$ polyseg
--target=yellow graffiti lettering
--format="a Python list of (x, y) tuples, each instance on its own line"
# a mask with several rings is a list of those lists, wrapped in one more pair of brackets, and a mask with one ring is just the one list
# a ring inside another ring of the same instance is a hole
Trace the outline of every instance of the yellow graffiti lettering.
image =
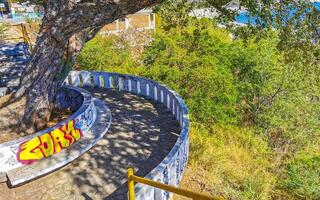
[(39, 138), (37, 137), (26, 142), (21, 144), (19, 148), (21, 149), (21, 151), (18, 158), (21, 161), (31, 161), (35, 160), (42, 159), (44, 156), (40, 148), (39, 147), (41, 146), (41, 142)]
[(46, 133), (38, 137), (32, 139), (21, 144), (20, 143), (18, 154), (17, 152), (17, 157), (20, 162), (24, 164), (29, 164), (37, 160), (43, 159), (44, 157), (48, 157), (63, 150), (64, 149), (69, 147), (75, 142), (82, 137), (81, 130), (75, 128), (74, 119), (58, 129), (56, 129), (49, 133)]
[(81, 132), (78, 130), (74, 128), (74, 123), (75, 122), (71, 121), (66, 125), (65, 125), (60, 129), (65, 133), (65, 137), (70, 140), (70, 144), (72, 144), (76, 141), (81, 138)]
[(45, 157), (48, 157), (54, 154), (55, 152), (55, 150), (54, 143), (50, 134), (49, 133), (45, 133), (47, 134), (44, 134), (40, 136), (39, 137), (41, 142), (41, 146), (40, 144), (39, 148), (40, 146), (41, 150)]
[(70, 140), (66, 138), (65, 137), (65, 133), (59, 129), (57, 129), (51, 132), (51, 133), (54, 143), (55, 148), (55, 152), (60, 152), (62, 149), (67, 148), (70, 146)]
[(69, 122), (68, 125), (68, 129), (66, 131), (67, 133), (71, 133), (73, 137), (73, 139), (74, 137), (76, 141), (82, 137), (82, 134), (80, 130), (74, 128), (74, 122), (73, 120)]

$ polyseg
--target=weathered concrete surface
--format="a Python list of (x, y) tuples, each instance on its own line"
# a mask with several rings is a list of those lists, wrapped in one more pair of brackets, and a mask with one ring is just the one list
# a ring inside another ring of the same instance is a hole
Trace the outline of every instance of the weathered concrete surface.
[[(36, 162), (31, 165), (24, 165), (20, 167), (15, 168), (6, 172), (8, 179), (8, 184), (13, 187), (16, 187), (22, 185), (26, 182), (30, 182), (40, 176), (43, 176), (52, 172), (70, 163), (71, 163), (89, 150), (105, 135), (108, 130), (111, 123), (111, 113), (105, 102), (95, 98), (91, 100), (91, 96), (86, 98), (87, 103), (82, 104), (84, 112), (85, 114), (88, 108), (91, 112), (92, 128), (88, 131), (85, 129), (82, 131), (83, 135), (80, 140), (73, 144), (67, 151), (63, 151), (50, 156), (50, 157), (40, 160)], [(79, 113), (79, 115), (74, 117), (75, 122), (80, 120), (75, 120), (76, 118), (81, 119), (84, 113)], [(84, 94), (82, 90), (83, 96), (89, 96)], [(92, 102), (94, 105), (93, 107)]]
[(10, 189), (4, 184), (0, 184), (0, 199), (53, 199), (112, 199), (126, 199), (126, 169), (133, 166), (139, 175), (145, 175), (157, 165), (167, 154), (175, 142), (180, 131), (178, 122), (172, 116), (164, 107), (159, 104), (153, 104), (141, 97), (126, 93), (121, 93), (108, 90), (99, 90), (95, 89), (94, 96), (106, 101), (112, 113), (112, 123), (110, 129), (103, 139), (98, 142), (97, 145), (73, 163), (61, 169), (56, 172), (24, 185), (16, 188)]

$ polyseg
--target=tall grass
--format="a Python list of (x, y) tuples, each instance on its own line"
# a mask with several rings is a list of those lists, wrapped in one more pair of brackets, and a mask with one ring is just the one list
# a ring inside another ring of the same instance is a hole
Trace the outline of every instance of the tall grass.
[(193, 171), (201, 171), (203, 175), (208, 179), (202, 180), (202, 184), (208, 184), (212, 191), (206, 191), (212, 194), (218, 194), (230, 199), (269, 199), (275, 186), (276, 179), (275, 175), (270, 172), (270, 168), (272, 168), (272, 164), (269, 159), (271, 151), (265, 138), (256, 134), (250, 129), (224, 125), (211, 127), (211, 130), (206, 129), (202, 124), (192, 124), (190, 137), (191, 141), (190, 158), (189, 168)]

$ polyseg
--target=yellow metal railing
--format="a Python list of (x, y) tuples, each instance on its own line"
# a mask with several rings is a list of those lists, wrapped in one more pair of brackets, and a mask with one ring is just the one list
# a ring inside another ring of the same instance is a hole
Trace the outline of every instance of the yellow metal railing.
[(32, 46), (31, 41), (29, 36), (25, 25), (23, 24), (21, 24), (21, 28), (23, 36), (23, 39), (26, 44), (28, 44), (30, 51), (32, 51)]
[(11, 38), (5, 38), (5, 40), (18, 40), (23, 39), (23, 42), (27, 44), (30, 50), (29, 54), (32, 50), (32, 45), (31, 40), (27, 31), (25, 24), (21, 23), (19, 24), (14, 24), (10, 26), (14, 26), (22, 28), (21, 29), (22, 36), (21, 37)]
[(157, 188), (171, 192), (182, 196), (190, 198), (194, 200), (223, 200), (223, 198), (219, 197), (215, 197), (207, 195), (192, 191), (165, 184), (161, 183), (148, 179), (134, 175), (134, 170), (131, 168), (129, 168), (127, 173), (128, 175), (128, 180), (129, 200), (133, 200), (135, 199), (134, 182), (136, 182), (148, 185)]

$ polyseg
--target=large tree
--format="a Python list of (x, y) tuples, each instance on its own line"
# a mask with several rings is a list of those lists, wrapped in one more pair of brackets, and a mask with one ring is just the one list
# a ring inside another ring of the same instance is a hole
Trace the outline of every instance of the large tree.
[(65, 76), (68, 67), (74, 60), (76, 56), (86, 42), (96, 35), (99, 30), (105, 25), (125, 16), (136, 12), (144, 8), (152, 6), (157, 3), (161, 2), (161, 0), (47, 0), (43, 2), (44, 10), (44, 15), (36, 43), (29, 62), (21, 77), (19, 89), (13, 94), (9, 103), (25, 97), (27, 100), (23, 120), (26, 125), (31, 126), (35, 125), (36, 128), (42, 128), (44, 122), (49, 120), (53, 102), (57, 91)]
[[(94, 37), (103, 26), (125, 16), (136, 12), (146, 7), (152, 6), (163, 0), (44, 0), (33, 0), (30, 2), (42, 3), (45, 11), (38, 37), (30, 61), (22, 75), (18, 91), (13, 95), (9, 103), (26, 96), (27, 101), (24, 113), (24, 123), (28, 125), (35, 125), (38, 129), (43, 127), (44, 122), (49, 120), (52, 107), (51, 104), (54, 100), (57, 90), (61, 84), (69, 70), (77, 55), (87, 41)], [(298, 1), (292, 0), (276, 1), (268, 0), (264, 1), (250, 0), (244, 0), (239, 3), (245, 7), (250, 14), (255, 17), (255, 30), (259, 31), (268, 28), (277, 28), (284, 38), (289, 37), (290, 39), (284, 39), (284, 46), (289, 45), (291, 39), (296, 39), (300, 41), (308, 41), (314, 38), (319, 38), (317, 12), (316, 13), (309, 1)], [(214, 7), (219, 12), (223, 22), (230, 22), (238, 12), (226, 9), (224, 5), (231, 1), (227, 0), (169, 0), (168, 3), (177, 2), (177, 10), (168, 10), (174, 15), (183, 8), (188, 16), (190, 9), (194, 9), (194, 4), (198, 7)], [(180, 21), (187, 19), (179, 15)], [(306, 45), (298, 45), (299, 48)], [(169, 18), (170, 21), (175, 18)], [(291, 44), (297, 44), (295, 41)]]

